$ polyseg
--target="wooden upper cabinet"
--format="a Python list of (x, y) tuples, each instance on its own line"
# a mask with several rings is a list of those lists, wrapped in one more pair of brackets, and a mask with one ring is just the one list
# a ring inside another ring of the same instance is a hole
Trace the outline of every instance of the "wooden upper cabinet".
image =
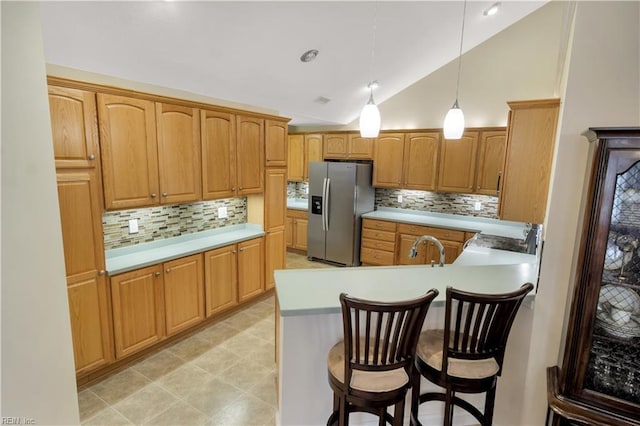
[(407, 189), (418, 190), (432, 191), (436, 190), (438, 171), (440, 144), (440, 132), (425, 132), (423, 133), (407, 133), (405, 137), (404, 162), (404, 183), (403, 187)]
[(304, 142), (305, 135), (299, 134), (288, 136), (288, 144), (287, 148), (288, 152), (287, 173), (287, 180), (291, 181), (300, 182), (304, 181), (305, 175), (306, 164), (305, 141)]
[(304, 181), (308, 181), (309, 177), (309, 168), (308, 166), (310, 162), (316, 162), (323, 161), (323, 149), (324, 144), (323, 140), (323, 136), (318, 134), (313, 134), (309, 135), (305, 135), (305, 151), (306, 157), (305, 164)]
[(59, 170), (57, 174), (57, 184), (66, 273), (68, 283), (94, 278), (101, 270), (104, 274), (105, 264), (103, 242), (101, 196), (99, 182), (95, 169), (83, 169), (81, 170)]
[(348, 134), (348, 145), (347, 158), (352, 159), (373, 159), (374, 142), (374, 138), (364, 138), (357, 134)]
[(264, 177), (264, 120), (257, 118), (241, 116), (237, 116), (237, 154), (236, 158), (237, 164), (237, 182), (238, 186), (237, 195), (244, 195), (263, 192), (264, 185), (263, 181)]
[(286, 200), (287, 182), (286, 169), (282, 168), (270, 168), (265, 172), (266, 178), (264, 200), (264, 228), (267, 232), (272, 229), (284, 227), (286, 215)]
[(478, 137), (479, 136), (477, 131), (464, 132), (462, 138), (456, 140), (442, 139), (439, 167), (438, 190), (442, 192), (450, 192), (469, 193), (473, 192), (476, 164)]
[(136, 207), (157, 204), (159, 195), (157, 150), (154, 102), (115, 95), (97, 94), (103, 173), (103, 180), (105, 204), (106, 209), (116, 209)]
[(346, 134), (324, 134), (323, 151), (323, 157), (327, 159), (340, 159), (347, 158), (348, 150), (348, 142)]
[(200, 127), (199, 109), (161, 103), (156, 103), (156, 117), (160, 190), (160, 200), (162, 204), (176, 203), (201, 200), (202, 195), (201, 170), (200, 158), (201, 154)]
[(546, 100), (509, 102), (510, 111), (507, 129), (507, 143), (504, 173), (500, 194), (498, 214), (501, 219), (505, 220), (534, 223), (542, 223), (545, 217), (552, 162), (555, 143), (560, 100), (555, 98)]
[(52, 86), (48, 86), (49, 102), (56, 168), (79, 168), (94, 167), (99, 164), (99, 150), (95, 93), (81, 90)]
[(373, 186), (384, 188), (401, 188), (403, 177), (403, 167), (405, 144), (405, 135), (402, 133), (394, 134), (382, 134), (375, 140), (374, 145)]
[(236, 124), (235, 115), (207, 110), (201, 110), (202, 173), (203, 199), (229, 198), (235, 195), (236, 187)]
[(288, 127), (287, 123), (283, 121), (265, 120), (265, 165), (268, 167), (283, 167), (287, 165), (287, 143)]
[(477, 170), (475, 182), (474, 193), (497, 196), (499, 193), (499, 187), (503, 172), (506, 144), (506, 131), (482, 131), (480, 136), (478, 152)]

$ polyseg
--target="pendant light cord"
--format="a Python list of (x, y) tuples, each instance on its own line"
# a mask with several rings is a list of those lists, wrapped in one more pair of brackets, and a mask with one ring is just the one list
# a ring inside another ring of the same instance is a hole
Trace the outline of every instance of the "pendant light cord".
[(372, 45), (371, 53), (370, 70), (369, 86), (370, 90), (370, 98), (372, 98), (372, 94), (373, 88), (371, 87), (373, 80), (374, 59), (375, 57), (376, 34), (377, 24), (377, 1), (375, 1), (374, 4), (373, 28)]
[(460, 44), (459, 54), (458, 67), (458, 74), (456, 88), (456, 103), (457, 105), (458, 98), (459, 86), (461, 70), (461, 59), (463, 43), (464, 31), (465, 25), (466, 5), (467, 1), (465, 0), (464, 3), (463, 9), (462, 26)]

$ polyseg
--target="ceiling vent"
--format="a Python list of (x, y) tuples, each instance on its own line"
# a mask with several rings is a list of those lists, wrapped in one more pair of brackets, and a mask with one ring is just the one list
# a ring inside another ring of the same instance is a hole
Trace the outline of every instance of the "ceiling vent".
[(322, 96), (318, 96), (314, 101), (314, 102), (319, 104), (323, 104), (323, 105), (328, 103), (332, 100), (330, 99)]

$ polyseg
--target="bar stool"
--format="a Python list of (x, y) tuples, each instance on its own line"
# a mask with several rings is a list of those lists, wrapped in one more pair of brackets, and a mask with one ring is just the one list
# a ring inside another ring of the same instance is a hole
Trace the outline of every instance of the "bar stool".
[[(412, 373), (411, 425), (420, 425), (418, 418), (419, 405), (425, 402), (437, 400), (445, 402), (444, 417), (444, 425), (452, 425), (454, 406), (458, 406), (473, 415), (480, 424), (485, 426), (492, 424), (497, 378), (501, 373), (507, 339), (517, 312), (524, 298), (533, 288), (532, 283), (526, 283), (514, 292), (490, 295), (473, 293), (447, 288), (446, 293), (445, 322), (443, 330), (428, 330), (421, 333), (416, 349), (415, 368)], [(456, 396), (456, 392), (469, 393), (486, 393), (485, 399), (484, 414), (468, 402)], [(441, 393), (431, 392), (420, 395), (420, 382), (421, 376), (446, 390)]]
[[(411, 373), (417, 341), (427, 312), (432, 301), (438, 294), (438, 290), (432, 289), (422, 296), (412, 300), (390, 303), (376, 302), (350, 297), (343, 293), (340, 297), (342, 309), (344, 332), (344, 340), (333, 346), (328, 355), (328, 371), (329, 383), (334, 393), (334, 410), (326, 424), (331, 425), (337, 422), (340, 426), (347, 425), (349, 420), (349, 413), (359, 411), (377, 415), (381, 426), (388, 421), (394, 425), (402, 425), (406, 393), (411, 385)], [(387, 407), (395, 405), (393, 418), (387, 411)]]

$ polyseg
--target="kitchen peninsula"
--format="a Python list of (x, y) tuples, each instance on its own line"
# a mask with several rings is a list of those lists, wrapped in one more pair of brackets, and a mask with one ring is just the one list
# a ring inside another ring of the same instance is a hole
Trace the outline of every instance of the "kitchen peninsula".
[[(339, 293), (345, 292), (353, 296), (375, 300), (394, 301), (417, 297), (432, 288), (438, 289), (440, 293), (433, 303), (425, 322), (425, 327), (443, 327), (445, 291), (447, 286), (484, 293), (500, 293), (514, 290), (526, 282), (537, 283), (538, 265), (536, 256), (478, 247), (468, 247), (454, 264), (434, 268), (426, 265), (322, 269), (318, 270), (279, 270), (275, 273), (278, 304), (280, 310), (278, 351), (279, 385), (279, 416), (281, 425), (324, 424), (332, 410), (332, 394), (327, 381), (326, 358), (330, 348), (343, 337)], [(508, 347), (528, 345), (533, 307), (533, 293), (526, 300), (516, 319)], [(511, 380), (524, 379), (525, 371), (522, 362), (511, 358), (507, 348), (503, 374)], [(438, 404), (421, 405), (420, 418), (423, 424), (440, 424), (442, 407)], [(366, 424), (372, 422), (373, 416), (355, 412), (350, 418), (351, 424)], [(473, 404), (483, 403), (483, 396), (467, 398)], [(501, 387), (499, 382), (497, 392), (508, 391), (508, 387)], [(435, 388), (424, 380), (423, 389)]]

